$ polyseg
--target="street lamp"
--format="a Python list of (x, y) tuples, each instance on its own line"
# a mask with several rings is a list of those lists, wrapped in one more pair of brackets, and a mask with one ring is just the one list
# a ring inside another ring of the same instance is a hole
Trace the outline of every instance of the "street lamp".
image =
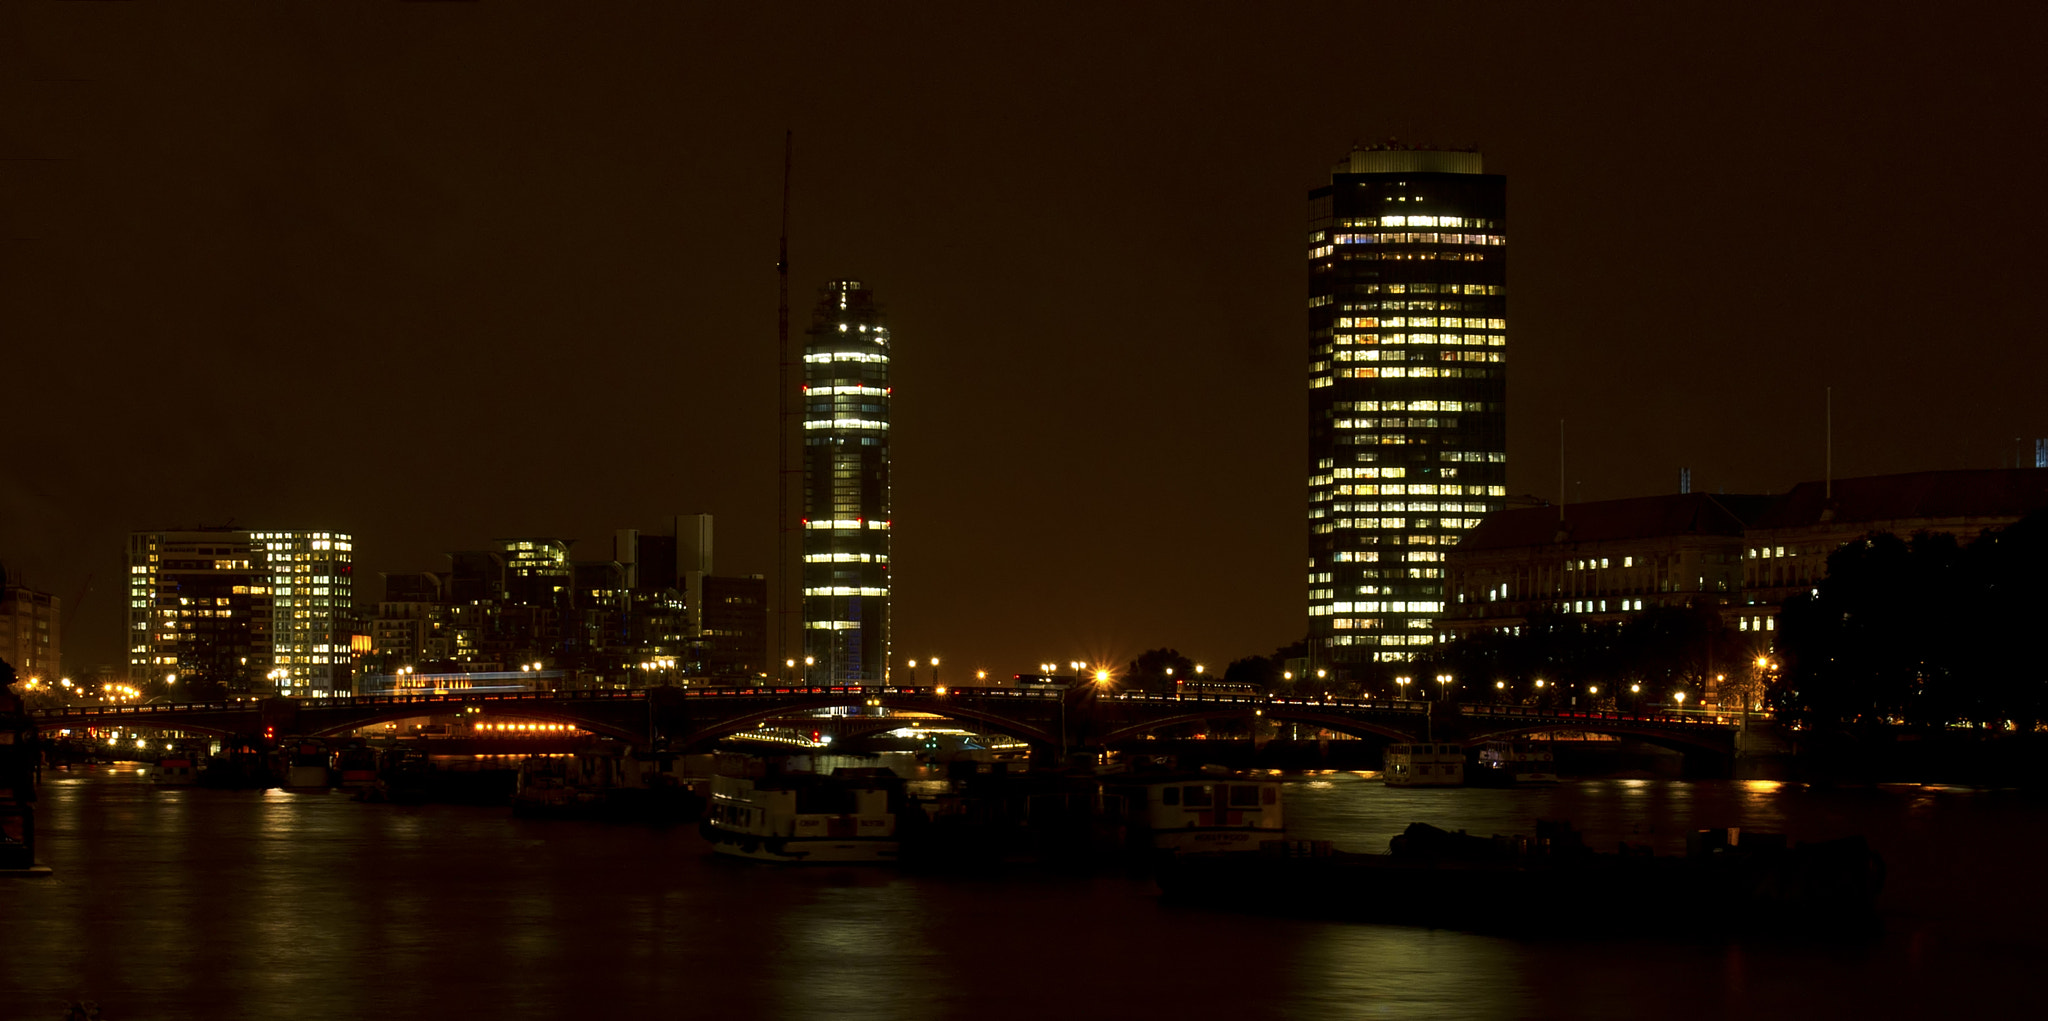
[(1400, 676), (1395, 679), (1400, 696), (1404, 701), (1406, 698), (1406, 687), (1410, 683), (1411, 679), (1405, 676)]

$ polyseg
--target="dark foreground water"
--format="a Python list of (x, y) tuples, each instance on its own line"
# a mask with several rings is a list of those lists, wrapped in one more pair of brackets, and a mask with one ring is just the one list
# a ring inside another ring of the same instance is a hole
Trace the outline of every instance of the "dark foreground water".
[(1307, 777), (1288, 786), (1291, 834), (1375, 851), (1412, 819), (1483, 833), (1529, 831), (1536, 817), (1572, 818), (1601, 847), (1620, 837), (1676, 850), (1691, 826), (1741, 825), (1808, 838), (1864, 833), (1891, 863), (1883, 936), (1855, 945), (1731, 944), (1631, 940), (1629, 903), (1612, 905), (1613, 939), (1517, 940), (1402, 927), (1260, 918), (1163, 907), (1145, 879), (1022, 871), (983, 877), (912, 876), (881, 869), (789, 869), (712, 860), (694, 830), (512, 819), (508, 809), (356, 804), (345, 796), (155, 789), (128, 770), (45, 773), (40, 858), (58, 870), (53, 880), (0, 880), (0, 1018), (57, 1018), (66, 999), (96, 999), (106, 1019), (531, 1018), (1390, 1018), (1943, 1017), (1963, 1009), (2032, 1010), (2048, 993), (2038, 972), (2048, 955), (2048, 804), (2028, 794), (1906, 788), (1819, 791), (1765, 783), (1620, 780), (1572, 782), (1551, 790), (1394, 790), (1349, 773)]

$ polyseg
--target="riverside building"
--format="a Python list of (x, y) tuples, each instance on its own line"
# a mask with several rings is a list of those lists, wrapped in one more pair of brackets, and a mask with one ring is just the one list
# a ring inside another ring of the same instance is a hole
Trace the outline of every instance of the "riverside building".
[(1308, 598), (1311, 657), (1355, 678), (1370, 671), (1370, 664), (1405, 662), (1435, 640), (1436, 620), (1445, 607), (1444, 572), (1447, 553), (1483, 516), (1506, 505), (1507, 356), (1505, 177), (1484, 174), (1478, 151), (1386, 146), (1360, 147), (1334, 166), (1329, 185), (1309, 193), (1309, 373), (1310, 401)]
[(318, 697), (349, 693), (353, 562), (351, 535), (334, 532), (201, 529), (132, 533), (129, 552), (128, 620), (130, 681), (135, 684), (216, 682), (229, 693)]
[(803, 675), (814, 682), (886, 681), (889, 667), (890, 583), (890, 336), (871, 290), (856, 281), (840, 280), (827, 284), (816, 307), (803, 354), (802, 437), (803, 490), (802, 505)]

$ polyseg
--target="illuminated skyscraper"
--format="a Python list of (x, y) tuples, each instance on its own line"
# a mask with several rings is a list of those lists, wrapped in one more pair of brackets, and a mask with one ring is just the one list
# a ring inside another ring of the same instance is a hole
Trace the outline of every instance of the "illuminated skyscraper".
[(197, 682), (219, 683), (230, 693), (321, 697), (349, 693), (352, 668), (346, 618), (353, 606), (352, 539), (347, 533), (205, 529), (201, 530), (132, 533), (129, 554), (129, 677), (135, 683), (162, 681), (175, 675), (190, 689)]
[(879, 681), (888, 679), (890, 607), (889, 336), (871, 291), (853, 280), (828, 283), (815, 310), (804, 351), (802, 551), (804, 677), (834, 682)]
[(1309, 603), (1311, 651), (1319, 664), (1399, 663), (1433, 641), (1433, 622), (1444, 608), (1444, 555), (1485, 513), (1504, 507), (1506, 491), (1506, 343), (1505, 178), (1482, 173), (1479, 152), (1386, 146), (1358, 148), (1334, 167), (1330, 186), (1311, 191), (1308, 234), (1311, 410)]

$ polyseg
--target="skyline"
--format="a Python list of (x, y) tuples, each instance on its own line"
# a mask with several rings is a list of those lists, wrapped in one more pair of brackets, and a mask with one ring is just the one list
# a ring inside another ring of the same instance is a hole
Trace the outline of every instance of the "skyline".
[[(1513, 186), (1515, 349), (1507, 492), (1557, 498), (1556, 420), (1566, 419), (1568, 502), (1673, 492), (1685, 466), (1699, 491), (1774, 492), (1823, 475), (1822, 392), (1834, 387), (1835, 477), (1997, 465), (2016, 440), (2048, 435), (2032, 385), (2048, 364), (2023, 309), (2040, 209), (1955, 188), (1956, 163), (2038, 164), (2041, 71), (2023, 50), (2042, 13), (1965, 11), (1935, 20), (1839, 5), (1746, 19), (1584, 8), (1449, 13), (1088, 11), (1090, 28), (1007, 12), (825, 13), (786, 23), (756, 12), (551, 12), (493, 4), (237, 13), (66, 4), (5, 10), (0, 321), (9, 324), (10, 403), (38, 453), (0, 468), (0, 553), (14, 577), (65, 598), (67, 660), (119, 663), (121, 555), (128, 532), (202, 523), (351, 532), (365, 572), (440, 569), (439, 555), (499, 534), (582, 537), (702, 510), (720, 518), (722, 569), (774, 574), (774, 254), (782, 128), (796, 132), (792, 294), (850, 275), (888, 296), (895, 346), (896, 655), (1006, 671), (1082, 655), (1117, 663), (1164, 644), (1211, 663), (1272, 650), (1307, 630), (1301, 583), (1303, 195), (1355, 141), (1477, 143)], [(1346, 93), (1330, 69), (1365, 65), (1345, 39), (1447, 37), (1461, 47), (1388, 48)], [(292, 421), (307, 393), (340, 397)]]

